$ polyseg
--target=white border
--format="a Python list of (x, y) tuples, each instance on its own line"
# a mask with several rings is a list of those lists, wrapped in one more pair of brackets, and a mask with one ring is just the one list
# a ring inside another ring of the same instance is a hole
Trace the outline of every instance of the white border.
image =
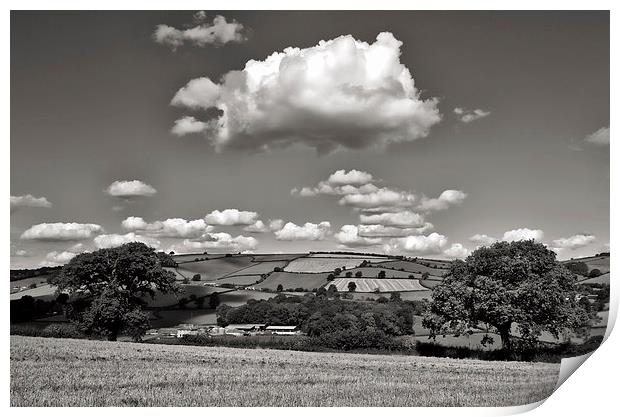
[[(122, 1), (116, 0), (85, 2), (58, 0), (53, 2), (38, 0), (26, 1), (7, 1), (1, 18), (3, 38), (1, 55), (5, 61), (1, 68), (3, 79), (2, 113), (4, 120), (4, 134), (1, 139), (3, 176), (2, 191), (6, 198), (10, 192), (10, 64), (10, 9), (21, 10), (45, 10), (51, 7), (63, 10), (139, 10), (144, 9), (167, 10), (253, 10), (260, 9), (309, 10), (313, 9), (324, 10), (469, 10), (611, 10), (611, 45), (611, 74), (618, 74), (618, 20), (615, 15), (619, 8), (614, 1), (557, 1), (539, 0), (505, 1), (501, 2), (485, 0), (420, 2), (399, 0), (383, 0), (379, 2), (339, 1), (315, 0), (311, 2), (296, 2), (277, 0), (259, 2), (247, 0), (207, 1)], [(553, 414), (577, 415), (581, 414), (606, 415), (618, 404), (617, 385), (619, 376), (618, 355), (620, 343), (617, 331), (611, 333), (605, 343), (546, 401), (531, 411), (531, 415), (547, 416)], [(261, 416), (281, 415), (289, 417), (290, 413), (302, 416), (314, 416), (318, 412), (328, 415), (352, 414), (361, 415), (381, 413), (379, 409), (282, 409), (264, 408), (251, 410), (243, 409), (209, 410), (203, 411), (236, 415), (249, 414)], [(410, 414), (475, 416), (512, 414), (530, 410), (538, 405), (521, 407), (501, 408), (465, 408), (385, 409), (388, 413), (400, 415)], [(6, 301), (2, 305), (4, 342), (2, 346), (3, 385), (2, 392), (4, 408), (9, 406), (9, 385), (10, 369), (8, 327), (9, 305)], [(82, 410), (74, 408), (45, 410), (25, 409), (9, 409), (10, 414), (21, 415), (41, 412), (75, 415), (86, 412), (101, 416), (113, 410), (101, 409)], [(2, 210), (4, 220), (2, 224), (4, 271), (9, 271), (9, 245), (10, 217), (8, 203)], [(196, 410), (142, 409), (114, 409), (115, 413), (133, 415), (137, 412), (160, 416), (181, 412), (201, 412)], [(618, 84), (612, 76), (611, 83), (611, 125), (617, 120), (615, 99), (618, 95)], [(615, 233), (618, 229), (618, 220), (611, 216), (611, 246), (616, 247)], [(618, 208), (618, 192), (611, 189), (611, 214)], [(612, 306), (617, 310), (619, 296), (617, 286), (612, 286)], [(618, 167), (611, 164), (611, 184), (617, 184)], [(619, 270), (618, 261), (613, 257), (610, 268), (615, 271)], [(612, 161), (618, 155), (613, 145), (610, 150)]]

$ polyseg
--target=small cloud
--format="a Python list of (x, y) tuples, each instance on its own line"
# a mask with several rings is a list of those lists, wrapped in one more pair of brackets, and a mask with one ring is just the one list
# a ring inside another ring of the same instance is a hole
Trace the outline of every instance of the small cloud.
[(274, 232), (280, 230), (284, 227), (284, 223), (285, 223), (283, 219), (273, 219), (269, 221), (269, 229)]
[(342, 246), (347, 247), (360, 247), (377, 245), (381, 243), (381, 238), (372, 238), (364, 237), (360, 236), (358, 227), (354, 225), (345, 225), (341, 227), (339, 232), (334, 235), (334, 237)]
[(150, 197), (156, 194), (157, 190), (151, 186), (139, 180), (122, 180), (120, 181), (116, 181), (109, 185), (106, 191), (107, 194), (114, 197), (129, 199), (139, 197)]
[(329, 233), (332, 225), (328, 221), (324, 221), (317, 224), (308, 222), (301, 226), (291, 222), (286, 223), (283, 228), (275, 232), (276, 240), (291, 241), (305, 240), (314, 241), (325, 240)]
[(86, 239), (103, 232), (103, 228), (99, 225), (95, 224), (65, 223), (42, 223), (40, 224), (34, 225), (22, 233), (20, 238), (24, 240), (57, 241), (73, 241)]
[(435, 211), (444, 210), (452, 206), (461, 204), (465, 199), (468, 195), (466, 193), (460, 190), (444, 190), (438, 198), (429, 198), (423, 197), (420, 203), (417, 207), (418, 210), (427, 211)]
[(172, 250), (176, 253), (189, 253), (206, 250), (224, 253), (243, 252), (247, 253), (255, 250), (258, 244), (258, 240), (253, 237), (247, 237), (241, 235), (234, 237), (227, 233), (210, 233), (205, 236), (205, 240), (195, 240), (185, 239), (182, 243), (171, 246), (168, 251)]
[(527, 240), (533, 240), (538, 243), (542, 241), (544, 234), (542, 230), (538, 229), (521, 228), (519, 229), (509, 230), (504, 233), (502, 240), (510, 242), (514, 241)]
[(410, 206), (416, 201), (416, 197), (413, 193), (386, 188), (382, 188), (368, 193), (363, 193), (349, 194), (345, 195), (339, 200), (339, 204), (342, 205), (365, 209), (383, 207), (406, 207)]
[(30, 194), (25, 195), (17, 196), (10, 196), (10, 211), (15, 212), (18, 208), (25, 207), (50, 208), (53, 205), (48, 201), (46, 197), (35, 197)]
[(413, 254), (423, 255), (428, 254), (438, 254), (442, 252), (447, 243), (447, 238), (443, 235), (434, 232), (427, 236), (409, 236), (402, 238), (397, 238), (391, 239), (388, 243), (383, 246), (384, 252), (388, 254), (397, 254), (405, 252)]
[(411, 227), (401, 227), (387, 226), (379, 224), (362, 224), (358, 226), (358, 232), (360, 236), (365, 237), (403, 237), (411, 235), (419, 235), (427, 233), (434, 228), (433, 223), (425, 222), (422, 226), (410, 228)]
[(458, 117), (459, 120), (464, 123), (469, 123), (488, 116), (492, 113), (489, 111), (485, 111), (481, 109), (476, 109), (472, 111), (468, 110), (458, 107), (454, 108), (454, 112)]
[(371, 215), (360, 214), (360, 223), (371, 225), (378, 225), (398, 227), (411, 228), (423, 227), (425, 223), (423, 216), (417, 213), (409, 211), (402, 211), (400, 212), (393, 213), (369, 214)]
[(145, 244), (153, 248), (159, 248), (160, 242), (154, 238), (143, 236), (131, 232), (126, 234), (106, 234), (98, 236), (93, 239), (93, 242), (98, 249), (106, 248), (110, 248), (120, 246), (127, 243), (134, 242), (140, 242)]
[(44, 261), (40, 262), (39, 266), (46, 266), (51, 267), (56, 266), (60, 266), (64, 265), (78, 254), (70, 251), (53, 251), (48, 253), (47, 253), (46, 257)]
[(231, 22), (227, 22), (226, 18), (217, 14), (211, 23), (206, 22), (206, 12), (199, 12), (194, 15), (194, 23), (196, 26), (186, 29), (179, 29), (163, 24), (158, 25), (152, 37), (157, 43), (168, 46), (173, 50), (187, 43), (200, 47), (204, 47), (208, 45), (220, 46), (232, 42), (240, 43), (246, 40), (244, 33), (244, 26), (233, 19)]
[(205, 216), (206, 223), (213, 225), (233, 226), (236, 225), (250, 225), (254, 223), (258, 217), (258, 213), (250, 211), (241, 211), (237, 209), (226, 209), (222, 211), (215, 210)]
[(206, 131), (210, 125), (208, 123), (197, 120), (194, 116), (185, 116), (175, 121), (171, 131), (174, 135), (179, 136), (183, 136), (189, 134), (200, 133)]
[(596, 239), (595, 235), (587, 234), (578, 234), (565, 238), (561, 238), (553, 241), (551, 245), (555, 248), (572, 250), (584, 247), (589, 245), (593, 243)]
[(252, 233), (264, 233), (268, 231), (269, 231), (269, 229), (262, 220), (258, 220), (254, 222), (254, 223), (243, 228), (243, 230)]
[(459, 243), (453, 243), (450, 247), (443, 252), (446, 257), (456, 259), (461, 259), (466, 257), (469, 255), (470, 251), (461, 244)]
[(608, 146), (610, 143), (610, 129), (607, 127), (603, 127), (595, 132), (587, 136), (584, 140), (585, 142), (593, 145), (602, 146)]
[(136, 231), (150, 236), (176, 238), (195, 238), (213, 230), (212, 226), (207, 225), (203, 219), (191, 220), (187, 220), (180, 218), (170, 218), (163, 221), (157, 221), (150, 223), (146, 222), (142, 217), (132, 217), (125, 218), (121, 224), (124, 229), (132, 231)]
[(496, 242), (497, 242), (497, 238), (489, 236), (485, 234), (475, 234), (469, 238), (470, 241), (479, 245), (483, 246), (487, 246), (491, 245)]

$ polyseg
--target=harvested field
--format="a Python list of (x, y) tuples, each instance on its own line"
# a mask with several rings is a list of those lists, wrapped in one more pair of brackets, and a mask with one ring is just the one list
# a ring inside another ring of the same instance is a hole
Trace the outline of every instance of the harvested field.
[(258, 289), (265, 288), (275, 291), (280, 283), (282, 285), (284, 290), (288, 289), (303, 288), (309, 290), (320, 287), (327, 283), (327, 273), (319, 274), (298, 273), (282, 272), (274, 272), (263, 282), (254, 287)]
[(559, 373), (559, 364), (511, 362), (492, 362), (409, 356), (367, 355), (344, 353), (320, 353), (258, 349), (211, 348), (188, 346), (175, 346), (65, 339), (54, 339), (11, 336), (10, 349), (10, 406), (19, 406), (324, 406), (515, 406), (543, 400), (553, 392)]
[(374, 292), (378, 288), (380, 292), (417, 291), (422, 291), (427, 289), (419, 284), (419, 280), (407, 279), (386, 279), (358, 278), (337, 278), (332, 282), (340, 292), (347, 292), (349, 282), (353, 282), (357, 285), (355, 292)]
[(362, 278), (376, 278), (380, 272), (380, 271), (384, 271), (386, 275), (386, 278), (404, 278), (406, 279), (413, 275), (417, 278), (421, 277), (421, 274), (417, 274), (410, 272), (394, 270), (390, 269), (386, 269), (378, 267), (365, 267), (361, 268), (357, 268), (349, 269), (339, 276), (342, 277), (346, 273), (351, 272), (353, 277), (355, 277), (357, 272), (362, 272)]

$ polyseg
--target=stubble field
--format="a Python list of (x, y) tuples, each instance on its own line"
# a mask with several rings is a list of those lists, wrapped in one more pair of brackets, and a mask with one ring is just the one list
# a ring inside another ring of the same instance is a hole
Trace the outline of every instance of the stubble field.
[(332, 406), (510, 406), (540, 401), (551, 394), (558, 378), (559, 364), (510, 362), (493, 362), (404, 356), (367, 355), (345, 353), (312, 353), (308, 352), (155, 345), (66, 339), (49, 339), (11, 336), (11, 378), (10, 401), (12, 406)]

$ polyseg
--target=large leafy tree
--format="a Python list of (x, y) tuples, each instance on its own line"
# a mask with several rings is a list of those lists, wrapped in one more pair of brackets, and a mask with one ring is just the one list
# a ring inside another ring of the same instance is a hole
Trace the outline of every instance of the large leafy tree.
[(534, 342), (543, 331), (547, 331), (557, 337), (568, 329), (579, 330), (586, 326), (590, 317), (587, 312), (577, 301), (576, 276), (557, 261), (555, 253), (541, 244), (529, 241), (498, 242), (489, 247), (483, 247), (476, 250), (464, 261), (456, 261), (452, 264), (451, 272), (441, 283), (433, 289), (432, 300), (422, 325), (430, 329), (431, 337), (441, 334), (461, 334), (484, 325), (491, 326), (500, 335), (503, 348), (508, 351), (512, 350), (511, 339), (511, 330), (516, 328), (523, 342)]
[(138, 340), (148, 327), (148, 317), (143, 310), (145, 296), (154, 297), (158, 290), (164, 293), (177, 290), (174, 274), (162, 268), (162, 260), (153, 249), (142, 243), (132, 242), (115, 248), (103, 249), (78, 255), (63, 267), (59, 275), (53, 281), (60, 291), (81, 300), (74, 304), (72, 317), (87, 334), (96, 334), (105, 336), (110, 340), (115, 340), (121, 332), (128, 333)]

